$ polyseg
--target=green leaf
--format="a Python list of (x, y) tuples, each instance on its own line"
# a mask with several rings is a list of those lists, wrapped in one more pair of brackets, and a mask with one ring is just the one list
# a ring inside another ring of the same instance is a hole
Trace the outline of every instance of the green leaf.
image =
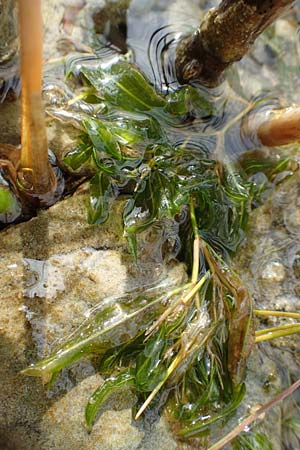
[(163, 354), (166, 348), (167, 343), (166, 338), (166, 332), (165, 327), (163, 327), (158, 334), (147, 341), (144, 349), (138, 356), (136, 360), (136, 369), (135, 371), (136, 387), (140, 392), (150, 392), (162, 381), (166, 374), (166, 366), (163, 360)]
[(113, 106), (127, 111), (136, 112), (148, 112), (154, 109), (165, 107), (165, 100), (159, 96), (146, 80), (143, 75), (129, 64), (125, 62), (121, 62), (112, 66), (110, 70), (104, 71), (100, 69), (96, 70), (88, 68), (82, 67), (81, 71), (86, 78), (97, 91), (100, 91), (104, 99)]
[(176, 91), (171, 93), (166, 96), (167, 103), (165, 107), (165, 111), (173, 115), (178, 116), (183, 116), (187, 114), (188, 112), (188, 103), (187, 105), (186, 99), (187, 87), (182, 87), (182, 88)]
[(127, 231), (126, 233), (126, 237), (128, 244), (129, 250), (133, 258), (135, 264), (137, 265), (138, 261), (138, 249), (137, 238), (135, 233), (131, 233)]
[(212, 106), (206, 98), (200, 94), (199, 90), (192, 86), (184, 86), (176, 91), (171, 93), (166, 97), (167, 101), (165, 111), (173, 115), (178, 116), (184, 116), (189, 113), (198, 118), (209, 116), (212, 114)]
[(15, 204), (15, 198), (13, 194), (6, 188), (4, 188), (0, 187), (0, 214), (9, 214), (12, 209), (14, 208)]
[(129, 370), (126, 370), (113, 377), (106, 379), (102, 385), (93, 393), (88, 402), (86, 406), (85, 413), (86, 424), (89, 430), (91, 429), (96, 419), (99, 409), (103, 403), (110, 395), (119, 390), (126, 387), (134, 386), (135, 382), (135, 377), (131, 374)]
[(237, 436), (232, 443), (233, 450), (272, 450), (273, 448), (272, 444), (267, 437), (263, 433), (250, 431), (246, 433), (244, 432)]
[(86, 355), (96, 354), (103, 355), (110, 349), (123, 344), (127, 344), (138, 336), (149, 327), (153, 320), (154, 316), (161, 313), (163, 308), (162, 301), (167, 290), (171, 288), (170, 284), (165, 285), (162, 281), (162, 285), (156, 284), (145, 290), (144, 285), (141, 289), (140, 293), (138, 289), (133, 293), (129, 293), (119, 298), (108, 298), (101, 301), (98, 306), (91, 315), (77, 330), (66, 343), (60, 346), (50, 357), (31, 366), (22, 371), (23, 374), (33, 376), (40, 376), (52, 374), (56, 374), (65, 367)]
[(165, 140), (165, 136), (156, 120), (153, 119), (146, 116), (139, 115), (135, 115), (132, 117), (123, 117), (119, 119), (115, 122), (111, 122), (110, 126), (110, 130), (120, 144), (126, 145), (143, 144), (147, 146), (150, 144), (157, 144)]
[(88, 208), (88, 223), (93, 224), (101, 224), (105, 222), (108, 218), (109, 214), (109, 207), (110, 203), (117, 195), (113, 187), (112, 181), (110, 177), (106, 174), (99, 171), (90, 181), (90, 196)]
[(202, 95), (201, 94), (199, 90), (192, 86), (188, 86), (188, 88), (186, 94), (186, 101), (188, 105), (188, 110), (197, 118), (201, 118), (212, 115), (213, 111), (213, 109), (211, 103)]
[(158, 219), (165, 217), (174, 217), (175, 214), (180, 212), (180, 208), (184, 203), (186, 197), (182, 197), (180, 189), (180, 182), (174, 174), (166, 174), (160, 170), (151, 170), (143, 180), (142, 187), (138, 189), (133, 198), (129, 199), (124, 209), (124, 216), (125, 231), (128, 235), (142, 232)]
[[(21, 207), (14, 194), (10, 191), (8, 187), (4, 187), (0, 186), (0, 222), (7, 223), (11, 223), (19, 217), (21, 213)], [(1, 175), (0, 178), (1, 180)]]
[(245, 383), (237, 387), (232, 397), (231, 403), (222, 409), (220, 413), (213, 415), (208, 419), (201, 420), (200, 417), (193, 421), (191, 425), (185, 426), (178, 434), (182, 437), (189, 438), (194, 437), (200, 434), (204, 430), (212, 424), (219, 420), (224, 418), (229, 415), (232, 414), (242, 401), (244, 397), (246, 392), (246, 388)]
[(83, 119), (83, 125), (94, 147), (97, 151), (102, 152), (114, 158), (118, 161), (122, 160), (122, 156), (119, 145), (115, 138), (109, 129), (104, 122), (96, 119)]
[(91, 145), (87, 145), (83, 143), (81, 143), (73, 150), (66, 155), (63, 162), (74, 170), (77, 170), (89, 160), (92, 154), (93, 147)]

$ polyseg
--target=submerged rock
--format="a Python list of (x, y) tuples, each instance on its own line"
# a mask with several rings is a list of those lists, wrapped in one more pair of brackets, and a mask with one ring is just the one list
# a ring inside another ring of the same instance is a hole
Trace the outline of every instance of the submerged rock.
[[(250, 290), (255, 301), (256, 309), (275, 310), (289, 312), (300, 312), (300, 295), (298, 271), (298, 259), (300, 248), (300, 223), (296, 219), (299, 202), (300, 176), (298, 171), (293, 177), (284, 183), (275, 190), (266, 204), (253, 212), (250, 222), (249, 237), (240, 252), (235, 262), (236, 268)], [(250, 361), (248, 372), (248, 402), (252, 405), (252, 398), (259, 400), (256, 393), (261, 392), (260, 397), (264, 403), (286, 388), (300, 377), (300, 353), (299, 334), (280, 338), (259, 345), (255, 366)], [(299, 394), (296, 393), (270, 411), (260, 427), (271, 438), (274, 449), (291, 448), (299, 448), (300, 442), (300, 436), (293, 424), (293, 420), (299, 420)], [(270, 316), (257, 320), (257, 329), (263, 329), (300, 322), (294, 319)], [(273, 395), (268, 398), (270, 391)]]
[[(101, 411), (99, 419), (89, 435), (84, 426), (84, 409), (89, 396), (98, 387), (102, 380), (91, 360), (84, 358), (64, 371), (51, 389), (47, 390), (40, 379), (22, 376), (20, 370), (50, 353), (60, 340), (66, 338), (83, 320), (89, 310), (107, 296), (123, 294), (137, 287), (162, 278), (171, 285), (183, 282), (186, 276), (183, 265), (172, 263), (167, 267), (160, 262), (144, 264), (140, 270), (134, 268), (127, 250), (127, 244), (122, 235), (122, 224), (117, 205), (110, 220), (104, 226), (91, 226), (86, 223), (86, 194), (76, 195), (61, 202), (27, 222), (9, 228), (1, 232), (0, 263), (1, 282), (0, 293), (0, 329), (1, 335), (0, 358), (0, 434), (1, 450), (12, 448), (20, 449), (59, 450), (71, 449), (104, 450), (157, 448), (156, 425), (152, 425), (151, 436), (147, 431), (147, 420), (138, 424), (132, 423), (131, 410), (136, 398), (128, 390), (112, 397)], [(164, 448), (172, 449), (177, 447), (164, 423), (155, 418), (158, 427), (157, 439), (165, 441)]]

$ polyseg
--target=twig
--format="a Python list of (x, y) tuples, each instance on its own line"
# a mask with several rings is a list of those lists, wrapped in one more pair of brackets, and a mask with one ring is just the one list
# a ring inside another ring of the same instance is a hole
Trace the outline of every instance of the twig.
[(266, 310), (262, 310), (254, 309), (253, 312), (255, 315), (265, 317), (273, 316), (276, 317), (284, 317), (289, 318), (300, 319), (300, 313), (290, 312), (278, 311)]
[(294, 327), (289, 325), (289, 329), (280, 329), (280, 327), (278, 327), (278, 331), (273, 331), (265, 330), (265, 334), (259, 335), (255, 337), (255, 343), (263, 342), (264, 341), (268, 340), (272, 340), (276, 338), (287, 336), (294, 334), (300, 333), (300, 325), (295, 325)]
[(300, 379), (293, 384), (270, 401), (254, 412), (245, 419), (235, 428), (228, 434), (208, 449), (209, 450), (221, 450), (224, 446), (228, 444), (241, 433), (244, 429), (248, 427), (265, 412), (277, 404), (282, 401), (294, 392), (300, 387)]

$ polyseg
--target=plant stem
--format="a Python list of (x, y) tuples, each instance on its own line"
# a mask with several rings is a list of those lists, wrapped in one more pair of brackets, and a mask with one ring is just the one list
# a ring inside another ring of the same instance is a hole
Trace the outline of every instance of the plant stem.
[(22, 91), (21, 96), (22, 130), (21, 169), (19, 175), (19, 179), (21, 186), (26, 192), (30, 192), (34, 195), (47, 193), (51, 191), (53, 186), (53, 173), (48, 161), (48, 146), (44, 110), (42, 98), (42, 55), (43, 31), (40, 0), (31, 0), (30, 3), (26, 0), (19, 0), (19, 17), (21, 49), (21, 69)]
[(209, 270), (199, 281), (196, 285), (190, 283), (179, 289), (183, 290), (186, 288), (191, 288), (186, 295), (180, 297), (167, 308), (157, 321), (155, 321), (151, 327), (147, 330), (146, 334), (147, 338), (164, 320), (166, 320), (179, 304), (183, 304), (185, 305), (194, 297), (204, 284), (210, 275)]
[(273, 399), (254, 412), (245, 419), (235, 428), (228, 434), (208, 449), (209, 450), (220, 450), (228, 444), (242, 432), (248, 427), (265, 412), (283, 400), (290, 395), (300, 387), (300, 379), (293, 384), (285, 390), (279, 394)]
[(193, 230), (194, 235), (193, 252), (193, 260), (192, 277), (191, 279), (192, 283), (196, 283), (198, 279), (199, 271), (200, 246), (200, 238), (197, 223), (193, 198), (190, 198), (190, 214)]
[(184, 38), (177, 47), (176, 62), (177, 75), (180, 82), (185, 83), (192, 81), (197, 81), (211, 87), (217, 86), (222, 80), (224, 70), (233, 63), (240, 60), (249, 50), (259, 35), (283, 13), (293, 6), (294, 0), (254, 0), (223, 0), (218, 7), (211, 10), (206, 14), (200, 27), (196, 32)]
[(172, 362), (168, 369), (166, 374), (164, 378), (155, 388), (147, 398), (137, 413), (135, 417), (135, 420), (137, 420), (149, 405), (153, 399), (167, 380), (171, 374), (175, 369), (178, 365), (180, 363), (181, 357), (182, 356), (178, 355), (177, 356)]
[(291, 318), (300, 319), (300, 313), (286, 312), (281, 311), (263, 310), (254, 309), (253, 312), (255, 315), (265, 317), (273, 316), (278, 317), (282, 317)]
[(272, 329), (268, 330), (268, 329), (265, 330), (265, 334), (259, 335), (258, 334), (255, 338), (255, 343), (264, 342), (262, 341), (270, 340), (281, 337), (288, 336), (293, 334), (300, 333), (300, 325), (291, 326), (290, 324), (289, 328), (286, 329), (282, 327), (278, 327), (277, 330), (272, 331)]
[(204, 284), (205, 282), (208, 278), (210, 274), (210, 272), (206, 272), (206, 273), (199, 281), (190, 291), (181, 301), (183, 304), (187, 304), (195, 295), (201, 288)]
[(268, 333), (271, 333), (275, 331), (284, 330), (290, 330), (296, 328), (298, 328), (299, 330), (300, 324), (284, 324), (286, 325), (282, 325), (275, 327), (259, 330), (256, 331), (255, 334), (256, 337), (264, 335)]

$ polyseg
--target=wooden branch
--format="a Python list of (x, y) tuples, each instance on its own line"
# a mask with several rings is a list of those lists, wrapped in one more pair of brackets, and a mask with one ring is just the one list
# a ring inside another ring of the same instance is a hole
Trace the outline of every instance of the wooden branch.
[(290, 9), (294, 5), (294, 0), (223, 0), (218, 8), (208, 11), (199, 29), (194, 33), (184, 38), (177, 47), (176, 62), (177, 75), (180, 82), (185, 83), (196, 81), (211, 87), (217, 86), (223, 79), (224, 70), (233, 63), (240, 60), (249, 50), (259, 35), (281, 15)]

